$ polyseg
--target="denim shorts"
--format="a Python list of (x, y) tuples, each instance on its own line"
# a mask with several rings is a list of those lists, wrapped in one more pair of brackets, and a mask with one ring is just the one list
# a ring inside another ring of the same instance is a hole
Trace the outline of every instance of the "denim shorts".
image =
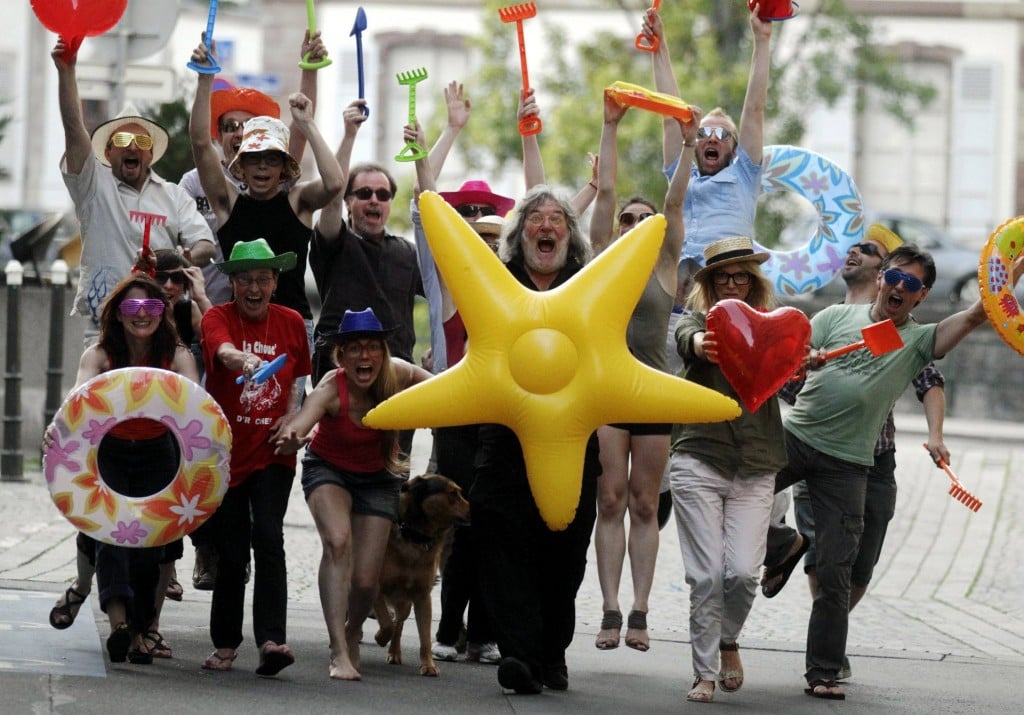
[(307, 448), (302, 461), (302, 473), (301, 482), (306, 501), (317, 487), (324, 485), (334, 485), (348, 491), (352, 500), (352, 513), (386, 518), (394, 522), (398, 522), (399, 496), (403, 479), (385, 470), (374, 472), (353, 472), (340, 470)]

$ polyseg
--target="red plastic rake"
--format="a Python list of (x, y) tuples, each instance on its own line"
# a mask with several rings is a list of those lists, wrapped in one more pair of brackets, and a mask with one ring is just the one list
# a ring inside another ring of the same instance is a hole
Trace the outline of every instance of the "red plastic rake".
[[(517, 26), (518, 42), (521, 64), (521, 71), (523, 83), (523, 97), (530, 90), (522, 22), (526, 19), (536, 16), (537, 9), (535, 3), (531, 2), (497, 9), (502, 22), (507, 23), (515, 22)], [(528, 136), (540, 133), (542, 127), (542, 123), (539, 117), (528, 117), (519, 121), (518, 129), (521, 136)]]
[[(982, 501), (963, 488), (955, 474), (944, 460), (940, 459), (938, 464), (946, 473), (952, 482), (949, 492), (950, 496), (961, 502), (968, 508), (976, 512), (982, 507)], [(927, 444), (923, 444), (924, 448), (928, 449)]]
[(155, 268), (149, 264), (148, 260), (152, 253), (150, 246), (150, 241), (151, 227), (154, 225), (161, 226), (165, 226), (167, 217), (159, 214), (130, 210), (130, 220), (134, 222), (138, 221), (143, 223), (144, 228), (141, 255), (142, 262), (149, 267), (143, 270), (151, 276), (155, 276)]

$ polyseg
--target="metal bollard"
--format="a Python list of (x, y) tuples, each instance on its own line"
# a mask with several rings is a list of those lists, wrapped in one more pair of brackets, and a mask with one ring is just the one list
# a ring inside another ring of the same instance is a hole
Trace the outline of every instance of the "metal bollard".
[(20, 297), (23, 278), (23, 265), (16, 260), (11, 260), (4, 267), (7, 285), (7, 330), (6, 369), (4, 377), (5, 391), (3, 425), (3, 447), (0, 453), (0, 481), (24, 481), (23, 466), (23, 457), (21, 449), (21, 386), (22, 378), (20, 368)]
[(46, 375), (46, 391), (44, 411), (44, 428), (50, 424), (62, 403), (63, 351), (65, 311), (64, 301), (69, 268), (65, 261), (58, 259), (53, 262), (50, 269), (51, 295), (48, 364)]

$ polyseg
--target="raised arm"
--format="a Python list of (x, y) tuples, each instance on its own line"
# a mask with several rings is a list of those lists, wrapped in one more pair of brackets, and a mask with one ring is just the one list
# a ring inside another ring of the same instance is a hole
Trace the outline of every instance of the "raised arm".
[(747, 88), (740, 120), (739, 135), (739, 143), (756, 165), (761, 163), (763, 151), (765, 106), (766, 108), (770, 68), (770, 42), (772, 31), (772, 22), (759, 19), (758, 14), (760, 8), (759, 4), (752, 9), (749, 20), (754, 40), (754, 45)]
[(92, 151), (90, 138), (84, 124), (78, 90), (76, 73), (77, 55), (72, 56), (67, 62), (62, 56), (66, 48), (63, 38), (59, 38), (51, 54), (57, 70), (59, 107), (65, 138), (65, 166), (67, 173), (74, 175), (80, 174)]
[(601, 137), (597, 184), (598, 188), (590, 223), (590, 239), (595, 256), (599, 254), (613, 242), (615, 230), (616, 191), (615, 186), (617, 171), (617, 130), (619, 122), (628, 108), (620, 105), (608, 94), (604, 92), (604, 118)]
[[(545, 175), (537, 133), (529, 136), (522, 136), (524, 175), (527, 191), (534, 187), (545, 183)], [(535, 89), (529, 88), (525, 94), (521, 93), (517, 116), (517, 122), (527, 118), (539, 116), (539, 108), (536, 102)]]
[[(684, 240), (683, 204), (690, 177), (691, 171), (675, 171), (671, 178), (664, 198), (663, 213), (666, 218), (666, 231), (655, 270), (662, 285), (669, 293), (674, 294), (677, 280), (677, 268)], [(675, 118), (671, 119), (682, 138), (677, 167), (688, 167), (692, 163), (697, 142), (697, 133), (702, 116), (702, 109), (693, 105), (691, 119), (687, 121)]]
[[(303, 40), (300, 50), (300, 58), (305, 58), (308, 53), (310, 62), (315, 63), (327, 58), (327, 50), (321, 38), (321, 34), (319, 30), (310, 35), (308, 28), (304, 32)], [(318, 90), (318, 69), (302, 69), (299, 92), (308, 97), (315, 112)], [(294, 122), (290, 125), (289, 140), (289, 152), (297, 162), (301, 162), (307, 143), (307, 137)]]
[[(211, 102), (210, 97), (214, 76), (210, 74), (197, 73), (198, 79), (196, 94), (189, 121), (189, 133), (194, 159), (201, 185), (209, 203), (217, 218), (217, 227), (223, 226), (229, 217), (238, 192), (228, 182), (223, 172), (220, 157), (214, 147), (211, 136)], [(201, 43), (192, 53), (192, 61), (198, 64), (208, 64), (209, 51), (205, 44)]]
[(986, 322), (987, 316), (979, 299), (969, 307), (942, 320), (936, 327), (933, 357), (940, 358), (944, 356), (965, 338), (974, 329)]
[[(646, 12), (641, 33), (651, 42), (657, 39), (657, 49), (652, 55), (652, 64), (656, 91), (676, 97), (681, 95), (671, 62), (668, 43), (665, 38), (663, 23), (658, 12), (650, 7)], [(683, 137), (678, 124), (673, 118), (665, 116), (663, 122), (663, 163), (666, 168), (679, 156), (683, 142)], [(690, 164), (682, 164), (684, 168)]]
[(358, 99), (351, 102), (343, 111), (344, 133), (338, 149), (335, 155), (341, 174), (342, 191), (330, 201), (322, 210), (317, 222), (319, 232), (325, 241), (332, 241), (339, 235), (344, 221), (344, 188), (347, 184), (353, 146), (356, 136), (361, 125), (367, 118), (362, 108), (366, 105), (366, 99)]
[(307, 225), (312, 225), (312, 213), (316, 210), (320, 209), (339, 196), (344, 188), (342, 172), (338, 161), (321, 134), (313, 118), (313, 105), (309, 98), (300, 92), (290, 95), (289, 101), (294, 125), (298, 126), (307, 139), (315, 160), (320, 175), (311, 181), (301, 182), (297, 187), (297, 203), (293, 204), (297, 215)]
[(595, 154), (588, 152), (587, 155), (591, 170), (591, 177), (587, 184), (584, 185), (571, 200), (573, 208), (577, 215), (582, 215), (590, 205), (596, 198), (598, 186), (599, 157)]
[[(429, 165), (435, 185), (449, 153), (458, 135), (469, 121), (471, 110), (470, 100), (465, 96), (463, 85), (455, 81), (451, 81), (444, 91), (448, 121), (429, 153)], [(429, 190), (420, 182), (420, 190)], [(419, 176), (419, 166), (416, 172)]]

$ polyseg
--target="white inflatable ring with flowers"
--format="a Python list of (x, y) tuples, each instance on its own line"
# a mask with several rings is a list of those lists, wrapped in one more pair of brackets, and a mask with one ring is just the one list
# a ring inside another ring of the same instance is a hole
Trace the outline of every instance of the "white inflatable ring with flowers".
[[(175, 373), (155, 368), (132, 367), (108, 371), (93, 378), (69, 395), (53, 419), (51, 445), (44, 456), (44, 473), (51, 497), (60, 511), (77, 529), (102, 542), (127, 547), (153, 547), (172, 542), (197, 529), (216, 510), (228, 488), (231, 441), (230, 425), (220, 407), (201, 386)], [(114, 492), (103, 480), (97, 466), (97, 452), (104, 435), (121, 420), (146, 417), (163, 423), (177, 439), (181, 457), (177, 472), (164, 489), (147, 497), (131, 497)]]

